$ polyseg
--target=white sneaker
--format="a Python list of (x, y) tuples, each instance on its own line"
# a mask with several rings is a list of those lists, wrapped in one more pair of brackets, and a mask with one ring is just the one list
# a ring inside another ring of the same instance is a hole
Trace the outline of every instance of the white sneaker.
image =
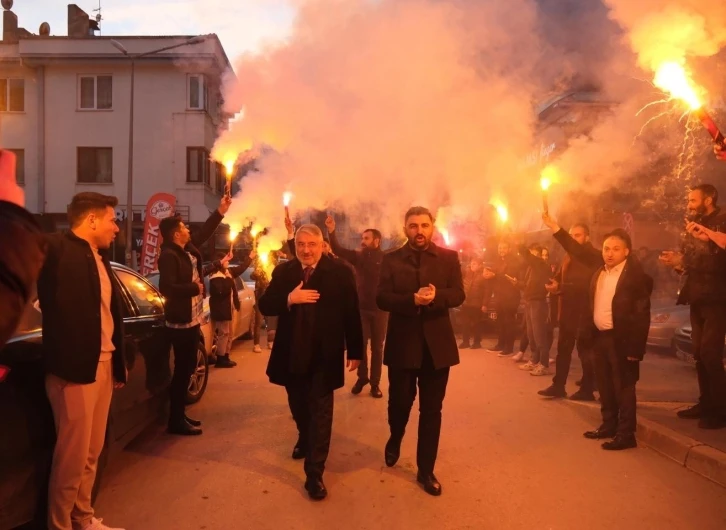
[(523, 362), (524, 360), (524, 352), (521, 352), (521, 351), (517, 353), (512, 357), (512, 361), (516, 363)]
[(556, 359), (554, 358), (549, 358), (549, 362), (550, 364), (554, 364), (556, 361)]
[(255, 344), (253, 348), (253, 352), (256, 353), (261, 353), (262, 351), (261, 347), (259, 344)]
[(530, 360), (526, 362), (526, 363), (519, 367), (519, 369), (526, 371), (530, 371), (534, 369), (536, 365)]
[(545, 376), (550, 374), (550, 373), (549, 369), (541, 364), (537, 364), (530, 372), (530, 375), (535, 376)]
[(94, 517), (88, 525), (83, 530), (125, 530), (122, 528), (116, 528), (110, 527), (102, 523), (102, 519), (98, 519)]

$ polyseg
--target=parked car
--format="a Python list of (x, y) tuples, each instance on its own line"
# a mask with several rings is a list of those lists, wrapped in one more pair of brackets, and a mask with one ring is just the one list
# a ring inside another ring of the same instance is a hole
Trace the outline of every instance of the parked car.
[[(695, 360), (693, 356), (692, 337), (691, 338), (692, 331), (692, 327), (690, 323), (687, 323), (677, 330), (676, 330), (674, 338), (674, 343), (677, 357), (684, 361), (691, 363), (695, 363)], [(725, 340), (724, 351), (724, 360), (726, 364), (726, 342)]]
[(672, 306), (667, 306), (651, 310), (651, 320), (647, 342), (648, 346), (662, 348), (666, 348), (675, 351), (674, 338), (677, 330), (689, 322), (690, 316), (690, 310), (688, 305), (674, 305)]
[[(2, 421), (0, 434), (0, 530), (8, 530), (34, 521), (38, 528), (45, 528), (48, 477), (55, 438), (55, 430), (51, 408), (46, 396), (42, 360), (42, 320), (37, 302), (29, 306), (15, 335), (0, 352), (0, 417)], [(165, 409), (172, 371), (171, 350), (164, 332), (164, 300), (156, 288), (139, 274), (114, 262), (111, 268), (122, 286), (121, 293), (123, 298), (128, 382), (124, 388), (114, 391), (104, 449), (99, 462), (95, 491), (97, 491), (109, 456), (120, 450), (152, 422), (158, 419)], [(206, 350), (212, 339), (208, 329), (200, 334), (197, 357), (197, 369), (190, 380), (187, 402), (194, 403), (201, 399), (207, 386), (208, 370)]]
[[(243, 279), (243, 276), (235, 278), (235, 284), (237, 288), (240, 301), (240, 311), (234, 311), (232, 322), (232, 339), (243, 338), (247, 338), (250, 334), (252, 327), (254, 315), (255, 297), (254, 285), (251, 289)], [(147, 279), (158, 289), (159, 283), (159, 274), (157, 270), (147, 275)], [(204, 308), (205, 314), (209, 315), (209, 295), (204, 299)], [(205, 277), (204, 281), (206, 292), (209, 292), (209, 277)], [(214, 340), (214, 331), (210, 325), (208, 334)], [(208, 352), (213, 353), (217, 345), (210, 345)]]

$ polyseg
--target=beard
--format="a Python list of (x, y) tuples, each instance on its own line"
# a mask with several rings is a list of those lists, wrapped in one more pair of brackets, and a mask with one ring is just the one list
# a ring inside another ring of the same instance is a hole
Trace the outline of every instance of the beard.
[(430, 238), (426, 238), (425, 236), (418, 236), (409, 239), (409, 242), (412, 247), (418, 250), (422, 250), (428, 247), (430, 242)]

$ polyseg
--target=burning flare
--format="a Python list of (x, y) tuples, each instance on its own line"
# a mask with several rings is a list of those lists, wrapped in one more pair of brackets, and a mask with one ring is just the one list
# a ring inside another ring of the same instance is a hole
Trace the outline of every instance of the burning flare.
[(508, 210), (506, 206), (502, 201), (498, 200), (493, 200), (489, 203), (495, 207), (499, 218), (503, 223), (507, 223), (509, 216)]
[(552, 166), (546, 166), (542, 171), (540, 175), (540, 186), (543, 191), (548, 191), (552, 184), (558, 180), (557, 170)]
[(672, 98), (682, 100), (689, 106), (692, 111), (696, 111), (702, 108), (703, 104), (700, 99), (698, 93), (700, 90), (693, 81), (691, 76), (682, 65), (676, 62), (670, 61), (662, 64), (656, 71), (654, 82), (655, 85), (669, 94)]
[(283, 204), (285, 207), (289, 207), (293, 194), (290, 191), (283, 193)]
[(447, 228), (439, 228), (439, 232), (440, 232), (445, 243), (447, 247), (450, 246), (451, 242), (450, 234)]

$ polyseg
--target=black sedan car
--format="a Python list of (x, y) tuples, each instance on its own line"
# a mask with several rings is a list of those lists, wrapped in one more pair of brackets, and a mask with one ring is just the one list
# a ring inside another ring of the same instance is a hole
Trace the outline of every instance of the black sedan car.
[[(0, 416), (2, 423), (0, 430), (0, 530), (19, 528), (44, 528), (47, 499), (47, 484), (55, 438), (54, 421), (45, 390), (42, 362), (42, 334), (41, 317), (37, 303), (28, 309), (15, 337), (0, 351)], [(151, 423), (159, 419), (165, 409), (172, 370), (171, 350), (164, 333), (164, 300), (156, 288), (133, 270), (114, 263), (112, 268), (121, 285), (125, 311), (126, 360), (129, 372), (127, 385), (113, 394), (104, 450), (100, 458), (95, 488), (97, 492), (108, 457), (120, 450)], [(205, 337), (200, 333), (197, 370), (190, 381), (188, 402), (197, 402), (206, 390), (208, 372)]]

